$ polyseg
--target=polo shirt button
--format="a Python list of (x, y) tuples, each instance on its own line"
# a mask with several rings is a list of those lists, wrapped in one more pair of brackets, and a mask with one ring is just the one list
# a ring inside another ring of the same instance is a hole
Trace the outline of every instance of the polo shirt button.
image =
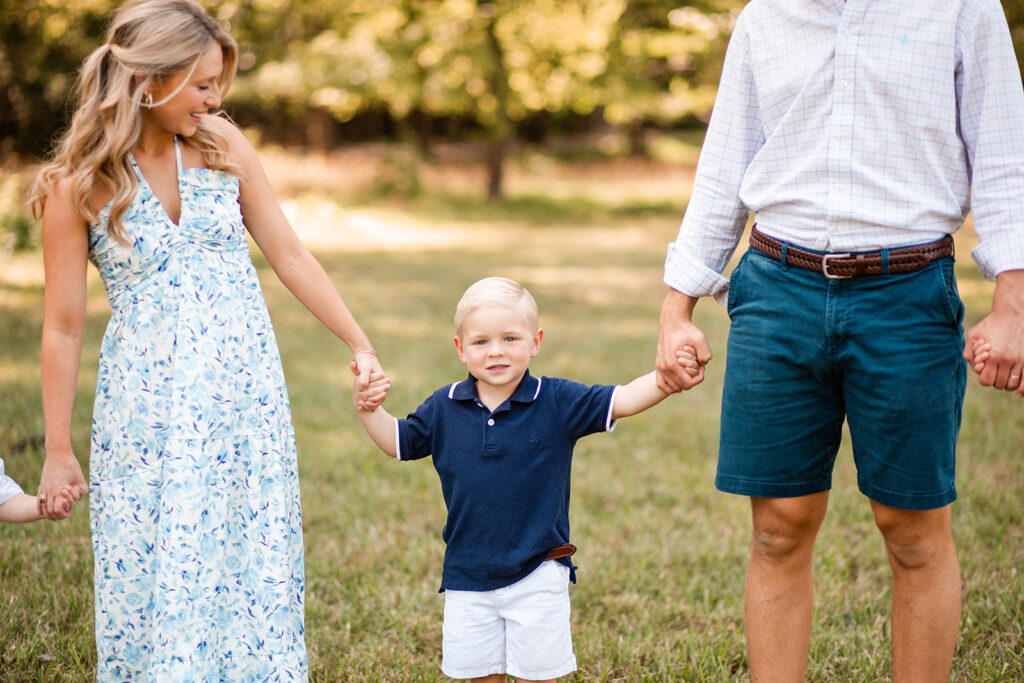
[(491, 419), (489, 419), (487, 423), (489, 427), (490, 426), (493, 426), (495, 423), (493, 418)]

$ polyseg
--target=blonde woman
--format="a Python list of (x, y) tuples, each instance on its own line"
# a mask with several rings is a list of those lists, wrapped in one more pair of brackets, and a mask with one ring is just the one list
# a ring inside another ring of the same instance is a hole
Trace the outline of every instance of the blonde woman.
[(213, 114), (232, 81), (238, 51), (234, 40), (192, 0), (138, 0), (116, 11), (106, 42), (86, 60), (79, 75), (76, 113), (51, 162), (40, 173), (32, 200), (42, 215), (46, 292), (41, 358), (47, 453), (38, 495), (41, 512), (53, 519), (66, 516), (59, 494), (68, 485), (80, 496), (86, 491), (81, 470), (71, 448), (70, 425), (86, 306), (86, 261), (97, 266), (113, 311), (102, 345), (93, 418), (89, 485), (95, 566), (98, 681), (173, 680), (231, 681), (306, 680), (307, 666), (303, 632), (303, 556), (294, 434), (277, 345), (247, 245), (246, 229), (289, 290), (351, 349), (361, 376), (381, 371), (372, 347), (319, 264), (298, 240), (276, 202), (253, 148), (231, 123)]

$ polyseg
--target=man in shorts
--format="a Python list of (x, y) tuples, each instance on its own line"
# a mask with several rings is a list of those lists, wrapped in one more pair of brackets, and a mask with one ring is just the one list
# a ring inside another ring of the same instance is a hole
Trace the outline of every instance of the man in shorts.
[[(676, 366), (675, 350), (689, 344), (704, 364), (712, 357), (705, 335), (690, 319), (698, 297), (712, 295), (728, 305), (731, 322), (723, 399), (717, 488), (751, 497), (753, 537), (745, 591), (746, 637), (753, 681), (803, 681), (811, 631), (813, 545), (824, 516), (844, 419), (849, 427), (860, 489), (869, 499), (893, 572), (892, 627), (893, 681), (945, 681), (949, 675), (960, 617), (960, 573), (951, 531), (956, 445), (968, 362), (973, 360), (976, 339), (992, 345), (989, 357), (979, 366), (981, 384), (1024, 394), (1024, 92), (1005, 18), (997, 0), (952, 0), (906, 3), (899, 0), (752, 0), (741, 13), (731, 40), (690, 203), (667, 259), (657, 366), (661, 389), (676, 392), (700, 381)], [(980, 245), (971, 252), (983, 275), (997, 281), (991, 313), (968, 333), (966, 349), (953, 267), (952, 238), (972, 208)], [(750, 214), (757, 214), (748, 250), (727, 281), (721, 275), (739, 242)]]

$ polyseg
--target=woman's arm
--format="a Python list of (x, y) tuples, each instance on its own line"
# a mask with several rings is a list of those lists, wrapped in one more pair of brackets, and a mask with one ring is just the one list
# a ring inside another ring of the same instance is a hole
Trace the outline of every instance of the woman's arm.
[(39, 505), (41, 514), (51, 520), (67, 518), (68, 514), (61, 497), (62, 488), (69, 487), (76, 501), (86, 494), (87, 488), (80, 466), (72, 450), (70, 427), (79, 369), (86, 302), (86, 279), (88, 240), (87, 226), (70, 199), (70, 182), (60, 181), (47, 201), (43, 214), (43, 247), (45, 282), (44, 318), (41, 345), (41, 372), (46, 454), (38, 493), (46, 502)]
[(274, 196), (272, 189), (254, 149), (241, 132), (229, 122), (216, 117), (207, 117), (207, 122), (229, 140), (231, 159), (241, 167), (245, 176), (240, 185), (240, 203), (246, 227), (281, 281), (304, 306), (351, 349), (359, 369), (360, 382), (365, 382), (371, 371), (382, 372), (369, 340), (356, 321), (323, 268), (298, 238)]

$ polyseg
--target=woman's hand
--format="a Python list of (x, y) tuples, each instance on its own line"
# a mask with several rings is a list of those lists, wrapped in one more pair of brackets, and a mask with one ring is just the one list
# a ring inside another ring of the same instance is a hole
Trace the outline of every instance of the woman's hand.
[(356, 406), (358, 410), (365, 412), (372, 412), (378, 407), (383, 404), (390, 385), (390, 380), (384, 372), (374, 351), (370, 350), (356, 351), (350, 367), (356, 378), (354, 388), (356, 395)]
[[(65, 519), (71, 515), (71, 507), (89, 491), (79, 464), (73, 453), (69, 452), (62, 454), (48, 454), (44, 464), (37, 494), (37, 503), (40, 515), (52, 521)], [(71, 498), (71, 506), (67, 505)]]

